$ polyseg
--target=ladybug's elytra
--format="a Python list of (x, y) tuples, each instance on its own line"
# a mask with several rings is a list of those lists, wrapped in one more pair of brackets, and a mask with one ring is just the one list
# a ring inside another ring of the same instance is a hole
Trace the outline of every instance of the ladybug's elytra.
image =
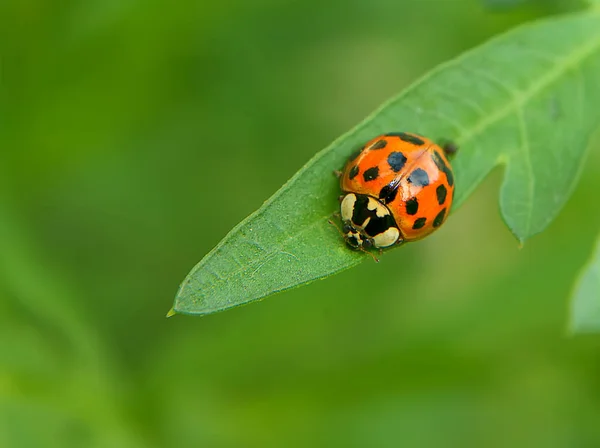
[(456, 151), (456, 147), (450, 144), (442, 148), (426, 138), (411, 133), (395, 132), (376, 137), (349, 158), (341, 174), (340, 182), (343, 193), (341, 204), (342, 231), (347, 244), (355, 249), (384, 248), (425, 237), (440, 227), (447, 217), (451, 207), (454, 193), (454, 175), (447, 156)]

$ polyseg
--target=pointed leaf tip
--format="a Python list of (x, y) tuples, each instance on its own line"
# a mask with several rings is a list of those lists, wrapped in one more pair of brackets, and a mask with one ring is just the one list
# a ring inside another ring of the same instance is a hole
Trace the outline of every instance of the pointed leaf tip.
[(168, 318), (172, 317), (178, 313), (173, 309), (175, 308), (171, 308), (167, 314), (166, 313), (166, 318)]
[(347, 249), (327, 220), (338, 207), (335, 199), (340, 193), (339, 184), (330, 173), (343, 166), (350, 154), (383, 130), (409, 130), (431, 137), (444, 136), (462, 148), (452, 162), (456, 180), (455, 211), (496, 166), (505, 165), (500, 197), (501, 216), (522, 246), (527, 239), (543, 231), (557, 215), (574, 189), (582, 167), (588, 139), (600, 120), (600, 82), (600, 12), (584, 11), (576, 14), (551, 18), (522, 26), (490, 41), (435, 69), (403, 92), (390, 100), (363, 122), (316, 155), (258, 210), (239, 224), (193, 268), (182, 284), (174, 305), (181, 314), (206, 315), (249, 303), (345, 270), (364, 260), (363, 256)]

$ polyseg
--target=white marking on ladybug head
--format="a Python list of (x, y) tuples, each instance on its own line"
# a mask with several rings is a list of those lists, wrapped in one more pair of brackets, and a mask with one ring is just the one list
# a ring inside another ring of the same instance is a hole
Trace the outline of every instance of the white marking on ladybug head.
[(341, 216), (343, 221), (351, 221), (352, 219), (355, 204), (357, 199), (355, 194), (351, 193), (346, 195), (343, 199), (341, 203)]
[(374, 236), (373, 239), (375, 247), (382, 248), (388, 247), (394, 244), (398, 241), (400, 237), (400, 233), (398, 228), (394, 227), (389, 227), (387, 230)]
[(345, 239), (347, 244), (353, 248), (357, 249), (358, 248), (362, 246), (364, 242), (362, 236), (359, 232), (352, 228), (352, 229), (346, 232), (344, 236)]
[(381, 202), (376, 199), (369, 197), (367, 206), (368, 210), (374, 211), (376, 212), (376, 216), (380, 218), (390, 214), (388, 209)]
[(355, 223), (353, 224), (358, 228), (363, 229), (367, 227), (367, 226), (371, 220), (371, 217), (367, 217), (367, 218), (360, 226)]

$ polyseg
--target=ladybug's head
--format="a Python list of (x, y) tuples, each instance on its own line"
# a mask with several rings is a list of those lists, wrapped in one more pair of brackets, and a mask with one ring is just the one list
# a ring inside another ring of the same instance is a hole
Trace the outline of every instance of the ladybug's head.
[(370, 247), (383, 248), (388, 247), (401, 242), (400, 233), (392, 216), (388, 208), (377, 199), (367, 195), (351, 193), (347, 193), (343, 198), (341, 202), (341, 216), (343, 224), (342, 232), (347, 243), (351, 248), (362, 250), (372, 248)]
[(362, 249), (360, 248), (368, 249), (373, 247), (373, 240), (370, 238), (368, 238), (362, 233), (356, 229), (350, 224), (345, 224), (342, 231), (346, 242), (351, 248), (356, 249)]

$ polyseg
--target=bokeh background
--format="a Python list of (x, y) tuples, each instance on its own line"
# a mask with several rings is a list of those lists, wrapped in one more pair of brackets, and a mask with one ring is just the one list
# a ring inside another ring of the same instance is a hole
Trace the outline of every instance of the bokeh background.
[(543, 1), (507, 10), (498, 1), (456, 0), (279, 0), (177, 1), (99, 0), (77, 1), (11, 0), (0, 2), (0, 446), (5, 447), (397, 447), (515, 447), (591, 447), (600, 445), (600, 338), (565, 336), (568, 299), (576, 273), (588, 256), (600, 222), (597, 194), (600, 189), (600, 139), (596, 139), (574, 195), (552, 226), (521, 248), (501, 221), (497, 199), (502, 173), (498, 168), (437, 234), (386, 255), (380, 264), (369, 262), (333, 277), (242, 308), (202, 318), (182, 316), (164, 319), (179, 284), (192, 266), (238, 222), (257, 208), (315, 153), (432, 67), (522, 22), (561, 12), (574, 3)]

